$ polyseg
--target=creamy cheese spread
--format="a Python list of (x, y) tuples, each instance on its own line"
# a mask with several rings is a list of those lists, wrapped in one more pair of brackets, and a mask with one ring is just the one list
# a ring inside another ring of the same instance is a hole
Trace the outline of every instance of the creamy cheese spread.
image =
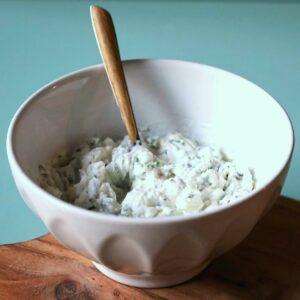
[(203, 145), (176, 132), (161, 138), (147, 134), (143, 135), (142, 143), (132, 144), (127, 136), (121, 141), (114, 142), (111, 138), (93, 138), (79, 148), (71, 155), (62, 155), (58, 157), (50, 164), (46, 166), (40, 166), (41, 186), (55, 196), (83, 208), (104, 213), (132, 217), (152, 217), (176, 215), (186, 215), (195, 213), (235, 201), (251, 192), (254, 188), (254, 180), (252, 172), (247, 168), (242, 168), (226, 158), (222, 151)]

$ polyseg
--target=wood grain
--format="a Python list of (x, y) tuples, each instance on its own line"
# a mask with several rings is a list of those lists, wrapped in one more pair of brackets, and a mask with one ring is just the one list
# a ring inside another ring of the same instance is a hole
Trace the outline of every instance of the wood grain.
[(106, 10), (96, 6), (91, 6), (91, 16), (94, 30), (99, 49), (102, 56), (106, 71), (117, 103), (120, 109), (121, 115), (129, 136), (132, 142), (135, 143), (138, 138), (138, 132), (133, 112), (128, 90), (123, 68), (120, 56), (118, 44), (116, 35), (112, 19), (110, 15)]
[(203, 272), (195, 278), (183, 284), (171, 288), (157, 289), (141, 289), (133, 288), (119, 284), (109, 279), (96, 270), (88, 260), (62, 246), (50, 234), (35, 240), (13, 245), (0, 246), (0, 300), (29, 299), (160, 299), (196, 299), (211, 300), (260, 299), (300, 299), (300, 203), (282, 197), (272, 209), (255, 228), (246, 240), (229, 252), (216, 260)]

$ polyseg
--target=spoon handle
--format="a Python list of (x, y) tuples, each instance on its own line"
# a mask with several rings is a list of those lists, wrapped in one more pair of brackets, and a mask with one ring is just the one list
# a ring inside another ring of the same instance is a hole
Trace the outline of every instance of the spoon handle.
[(123, 121), (130, 139), (134, 144), (138, 138), (138, 132), (133, 112), (122, 64), (120, 57), (119, 49), (116, 35), (112, 19), (109, 13), (104, 9), (93, 5), (91, 8), (91, 18), (97, 42), (104, 64), (116, 102), (119, 107)]

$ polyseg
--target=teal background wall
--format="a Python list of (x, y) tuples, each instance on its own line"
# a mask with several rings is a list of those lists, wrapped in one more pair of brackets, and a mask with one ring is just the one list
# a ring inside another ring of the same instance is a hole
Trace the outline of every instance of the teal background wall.
[[(83, 67), (101, 62), (92, 31), (89, 14), (89, 5), (93, 3), (101, 5), (108, 9), (114, 18), (123, 59), (138, 58), (169, 58), (195, 61), (220, 67), (243, 76), (261, 86), (273, 95), (289, 113), (294, 126), (296, 139), (300, 142), (300, 101), (299, 97), (300, 75), (300, 36), (300, 4), (296, 1), (109, 1), (0, 1), (0, 191), (0, 243), (14, 242), (33, 238), (46, 232), (45, 228), (23, 203), (16, 189), (11, 176), (6, 156), (5, 144), (6, 134), (9, 122), (19, 105), (32, 93), (45, 84), (62, 75)], [(300, 199), (300, 167), (299, 143), (297, 142), (290, 172), (283, 193), (291, 198)]]

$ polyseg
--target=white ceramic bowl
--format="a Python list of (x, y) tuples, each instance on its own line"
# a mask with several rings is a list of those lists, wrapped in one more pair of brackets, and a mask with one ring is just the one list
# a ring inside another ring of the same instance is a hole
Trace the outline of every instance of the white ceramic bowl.
[(61, 243), (95, 262), (96, 267), (107, 276), (125, 284), (141, 287), (161, 287), (180, 283), (196, 275), (213, 259), (236, 245), (245, 238), (260, 218), (271, 206), (280, 192), (287, 172), (293, 148), (293, 131), (288, 116), (276, 101), (262, 89), (240, 77), (219, 69), (194, 63), (168, 60), (135, 60), (123, 62), (135, 113), (139, 126), (150, 125), (161, 133), (176, 129), (181, 129), (206, 143), (222, 145), (226, 153), (237, 161), (254, 169), (257, 181), (256, 188), (250, 195), (233, 204), (196, 215), (180, 217), (165, 217), (149, 219), (137, 219), (107, 215), (82, 209), (61, 201), (43, 190), (37, 184), (38, 166), (63, 149), (68, 149), (92, 136), (103, 136), (122, 137), (125, 131), (102, 65), (93, 66), (65, 76), (49, 84), (30, 97), (18, 110), (11, 123), (8, 134), (7, 145), (8, 156), (12, 172), (18, 188), (25, 202), (43, 221), (49, 230)]

